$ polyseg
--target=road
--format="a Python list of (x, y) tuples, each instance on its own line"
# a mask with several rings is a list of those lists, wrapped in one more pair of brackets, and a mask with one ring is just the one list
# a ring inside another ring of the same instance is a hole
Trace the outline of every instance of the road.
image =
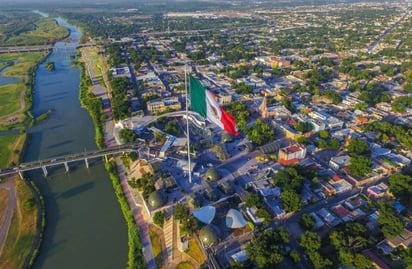
[(395, 28), (401, 23), (401, 21), (405, 19), (408, 15), (408, 13), (407, 13), (403, 16), (397, 21), (383, 32), (377, 39), (372, 42), (368, 48), (368, 53), (370, 54), (374, 53), (375, 49), (382, 40)]
[(0, 188), (8, 191), (9, 195), (8, 203), (7, 208), (5, 212), (5, 217), (3, 223), (1, 223), (0, 230), (0, 253), (5, 244), (6, 238), (7, 240), (7, 235), (10, 227), (13, 215), (17, 207), (16, 193), (15, 184), (16, 184), (14, 179), (9, 179), (4, 182), (0, 184)]

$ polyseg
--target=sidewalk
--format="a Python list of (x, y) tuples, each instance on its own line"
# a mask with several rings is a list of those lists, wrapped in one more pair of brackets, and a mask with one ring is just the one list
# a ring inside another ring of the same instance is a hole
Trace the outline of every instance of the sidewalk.
[(145, 208), (141, 205), (136, 202), (126, 178), (125, 173), (124, 167), (120, 159), (121, 158), (116, 158), (116, 164), (118, 169), (118, 173), (121, 185), (130, 207), (134, 216), (135, 221), (139, 228), (140, 234), (140, 238), (143, 250), (143, 254), (146, 260), (147, 268), (152, 269), (157, 269), (152, 250), (152, 247), (149, 235), (149, 229), (147, 221), (145, 217)]

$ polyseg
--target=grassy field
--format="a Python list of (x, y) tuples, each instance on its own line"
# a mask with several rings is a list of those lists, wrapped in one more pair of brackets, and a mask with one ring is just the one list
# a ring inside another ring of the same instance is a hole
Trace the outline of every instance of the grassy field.
[(149, 228), (149, 234), (152, 246), (153, 254), (154, 255), (157, 267), (161, 269), (164, 268), (165, 268), (164, 263), (162, 252), (161, 235), (160, 237), (159, 232), (155, 227), (151, 225)]
[(8, 203), (9, 196), (9, 192), (8, 191), (4, 189), (0, 189), (0, 226), (1, 226), (4, 220), (4, 212), (5, 212), (7, 207), (6, 207)]
[(4, 168), (9, 166), (13, 162), (17, 164), (19, 160), (19, 155), (22, 148), (25, 140), (26, 138), (26, 133), (21, 135), (0, 136), (0, 168)]
[[(14, 84), (9, 84), (1, 86), (0, 87), (0, 118), (11, 114), (17, 112), (21, 109), (20, 98), (20, 96), (25, 89), (25, 87), (24, 83), (16, 83)], [(10, 124), (12, 122), (11, 118), (10, 120)]]
[(88, 48), (87, 48), (89, 52), (89, 56), (90, 56), (93, 62), (93, 71), (96, 77), (97, 76), (101, 76), (102, 74), (102, 69), (103, 65), (102, 58), (98, 53), (98, 48), (96, 47), (90, 47)]
[(188, 248), (186, 253), (199, 263), (201, 265), (205, 263), (206, 259), (201, 248), (197, 242), (194, 237), (191, 237), (189, 241)]
[(191, 263), (187, 262), (183, 262), (179, 264), (178, 264), (175, 269), (195, 269), (195, 268)]
[(11, 225), (6, 242), (0, 257), (0, 269), (17, 268), (21, 268), (27, 256), (30, 252), (36, 232), (37, 211), (38, 210), (33, 201), (33, 195), (31, 191), (24, 181), (16, 179), (16, 186), (18, 207), (15, 213), (14, 213)]
[(4, 54), (0, 55), (0, 63), (7, 63), (14, 60), (16, 63), (8, 68), (6, 72), (4, 72), (3, 76), (8, 77), (15, 77), (20, 78), (20, 82), (11, 84), (8, 84), (0, 86), (0, 125), (2, 126), (13, 125), (23, 121), (24, 117), (23, 113), (26, 107), (24, 96), (25, 96), (25, 92), (31, 90), (27, 88), (26, 84), (29, 80), (30, 75), (29, 73), (31, 68), (32, 68), (46, 56), (46, 53), (42, 53), (22, 53)]
[[(105, 67), (102, 56), (98, 54), (99, 50), (99, 48), (95, 47), (86, 47), (82, 49), (82, 54), (84, 58), (84, 62), (91, 63), (93, 63), (92, 69), (95, 77), (100, 77), (103, 75), (102, 72), (105, 72)], [(88, 55), (88, 59), (84, 56)]]
[(29, 52), (25, 53), (18, 53), (4, 54), (0, 54), (0, 62), (18, 61), (14, 65), (9, 68), (4, 74), (4, 76), (15, 77), (21, 78), (22, 80), (26, 81), (27, 79), (29, 69), (37, 63), (41, 61), (47, 54), (46, 52)]
[[(24, 18), (19, 20), (10, 19), (9, 25), (5, 26), (0, 26), (0, 45), (2, 46), (43, 45), (49, 43), (55, 42), (56, 40), (61, 39), (68, 35), (68, 30), (64, 27), (59, 26), (53, 18), (46, 18), (35, 16), (27, 16)], [(12, 13), (7, 16), (13, 16)]]

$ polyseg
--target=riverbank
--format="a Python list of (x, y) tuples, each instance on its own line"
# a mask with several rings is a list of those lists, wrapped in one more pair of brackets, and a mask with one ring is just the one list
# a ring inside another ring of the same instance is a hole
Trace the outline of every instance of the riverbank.
[(124, 218), (127, 224), (128, 236), (128, 245), (129, 249), (128, 254), (128, 260), (127, 269), (142, 269), (146, 268), (145, 261), (142, 250), (142, 245), (140, 241), (140, 235), (139, 230), (135, 222), (133, 214), (121, 186), (115, 161), (111, 160), (105, 164), (105, 168), (109, 174), (115, 193), (123, 213)]
[(11, 212), (12, 216), (10, 226), (8, 227), (6, 240), (1, 252), (0, 259), (1, 260), (0, 269), (13, 268), (23, 268), (25, 261), (30, 255), (31, 249), (32, 251), (33, 242), (35, 242), (37, 223), (39, 213), (39, 209), (36, 205), (36, 198), (30, 187), (16, 176), (15, 177), (8, 179), (9, 188), (11, 203), (14, 199), (15, 206)]
[[(2, 57), (2, 59), (13, 59), (13, 65), (9, 65), (5, 76), (16, 77), (20, 80), (16, 83), (8, 84), (1, 86), (2, 93), (11, 96), (7, 98), (0, 98), (2, 104), (7, 103), (10, 109), (5, 111), (12, 114), (3, 114), (3, 120), (7, 118), (6, 125), (1, 125), (2, 128), (7, 130), (16, 128), (20, 129), (20, 135), (6, 135), (0, 137), (0, 167), (6, 167), (13, 166), (20, 163), (28, 143), (27, 136), (25, 128), (33, 126), (34, 120), (30, 111), (32, 107), (36, 72), (38, 67), (49, 55), (50, 53), (39, 53), (27, 54), (29, 53), (10, 54)], [(15, 188), (8, 190), (16, 193), (16, 206), (12, 212), (13, 216), (10, 226), (7, 231), (5, 243), (1, 252), (0, 260), (5, 261), (1, 264), (0, 268), (29, 268), (33, 263), (39, 251), (44, 227), (45, 227), (45, 211), (43, 198), (35, 185), (31, 182), (20, 180), (16, 174), (15, 176), (5, 179), (10, 182), (15, 182)], [(17, 96), (12, 94), (14, 91), (18, 91)], [(18, 106), (20, 106), (15, 112), (11, 111)], [(41, 116), (39, 120), (45, 119), (46, 116)], [(17, 97), (17, 101), (12, 99)]]
[(85, 63), (79, 61), (77, 64), (80, 70), (81, 76), (79, 95), (80, 105), (88, 111), (92, 119), (94, 125), (95, 133), (95, 140), (96, 144), (100, 149), (105, 147), (104, 134), (104, 127), (106, 118), (103, 112), (103, 105), (100, 98), (94, 96), (91, 92), (92, 83), (89, 77), (86, 73)]
[[(106, 171), (108, 172), (116, 197), (127, 225), (128, 243), (128, 256), (127, 269), (135, 269), (146, 268), (145, 261), (142, 250), (142, 245), (140, 239), (140, 232), (137, 226), (131, 209), (121, 186), (116, 164), (113, 160), (105, 164)], [(81, 75), (80, 92), (79, 96), (82, 107), (86, 108), (89, 112), (93, 120), (96, 132), (95, 141), (99, 148), (105, 147), (104, 133), (104, 129), (106, 117), (103, 111), (103, 107), (101, 99), (91, 94), (92, 86), (90, 78), (86, 72), (85, 63), (82, 62), (79, 66), (81, 71)]]
[(3, 77), (8, 77), (18, 79), (13, 83), (8, 83), (4, 85), (0, 85), (0, 106), (2, 109), (0, 112), (0, 130), (4, 130), (17, 129), (22, 130), (33, 125), (33, 118), (30, 111), (33, 104), (33, 93), (34, 89), (36, 72), (40, 64), (43, 63), (50, 53), (50, 52), (17, 53), (5, 54), (0, 55), (0, 62), (13, 62), (14, 64), (7, 67), (7, 70), (3, 73)]

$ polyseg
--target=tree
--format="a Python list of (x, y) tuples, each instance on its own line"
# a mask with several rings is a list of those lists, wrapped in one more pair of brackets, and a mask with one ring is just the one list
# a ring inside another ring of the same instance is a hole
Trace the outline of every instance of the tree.
[(311, 123), (307, 122), (300, 122), (300, 121), (293, 126), (295, 130), (296, 130), (303, 133), (310, 131), (313, 128)]
[(157, 226), (163, 227), (164, 219), (164, 212), (162, 211), (157, 211), (153, 216), (153, 220), (154, 224), (159, 225)]
[(176, 119), (174, 119), (172, 120), (167, 122), (164, 129), (165, 132), (174, 135), (179, 135), (181, 133), (179, 127), (178, 129), (178, 124)]
[(137, 137), (136, 133), (133, 132), (135, 131), (128, 129), (121, 129), (119, 133), (119, 136), (122, 142), (124, 143), (128, 143), (136, 141)]
[(406, 204), (410, 204), (412, 201), (412, 177), (408, 175), (400, 174), (394, 174), (389, 177), (389, 187), (392, 194)]
[(265, 225), (265, 226), (269, 224), (271, 220), (272, 217), (271, 214), (268, 212), (269, 211), (263, 208), (259, 208), (258, 210), (257, 208), (256, 215), (257, 217), (265, 219), (263, 221), (263, 225)]
[(303, 229), (309, 230), (313, 229), (313, 228), (315, 224), (315, 220), (313, 216), (309, 214), (303, 214), (299, 222), (299, 223)]
[(321, 256), (317, 251), (308, 252), (309, 258), (313, 264), (315, 269), (319, 269), (328, 268), (332, 265), (332, 261), (326, 258), (326, 259)]
[(339, 149), (341, 145), (340, 146), (340, 141), (336, 138), (331, 138), (329, 141), (329, 148), (332, 149)]
[(232, 86), (235, 90), (236, 93), (241, 94), (251, 94), (253, 92), (254, 86), (250, 85), (247, 85), (243, 82), (241, 82), (241, 83), (233, 85)]
[(258, 238), (250, 243), (246, 248), (246, 253), (249, 259), (253, 261), (257, 264), (258, 268), (273, 268), (282, 262), (283, 258), (282, 251), (282, 246), (285, 242), (284, 236), (280, 234), (281, 231), (276, 230), (274, 231), (266, 231), (261, 234)]
[(301, 241), (300, 246), (305, 249), (305, 250), (307, 253), (314, 252), (320, 249), (321, 245), (321, 240), (320, 236), (316, 233), (308, 231), (305, 231), (301, 236)]
[(354, 156), (350, 158), (350, 160), (349, 167), (350, 171), (353, 175), (362, 177), (367, 175), (368, 174), (372, 171), (371, 164), (372, 166), (372, 162), (369, 158), (361, 156)]
[(390, 204), (382, 202), (378, 202), (379, 214), (378, 221), (382, 226), (381, 230), (386, 238), (392, 238), (397, 236), (403, 232), (405, 224), (404, 223), (402, 219), (397, 215), (395, 210), (394, 207)]
[(188, 217), (189, 215), (189, 211), (187, 207), (181, 204), (177, 204), (174, 208), (174, 216), (176, 220), (182, 220)]
[(296, 140), (298, 143), (306, 145), (309, 144), (309, 139), (305, 136), (301, 136), (296, 139)]
[(319, 131), (319, 137), (323, 139), (328, 139), (329, 137), (329, 132), (326, 130), (323, 130)]
[(371, 267), (372, 263), (369, 258), (362, 254), (358, 254), (360, 253), (354, 255), (353, 264), (355, 268), (364, 269), (372, 268)]
[(257, 145), (261, 145), (272, 142), (274, 138), (275, 133), (273, 129), (266, 123), (262, 120), (258, 119), (254, 125), (247, 129), (247, 133), (246, 131), (248, 137), (253, 143)]
[(353, 156), (358, 155), (364, 155), (368, 153), (369, 153), (369, 145), (367, 142), (360, 138), (354, 138), (353, 140), (352, 138), (348, 146), (348, 152), (352, 154)]
[(257, 194), (249, 193), (248, 195), (245, 203), (246, 207), (261, 207), (263, 204), (263, 200), (261, 196)]
[(302, 200), (300, 197), (296, 192), (289, 190), (282, 192), (282, 197), (283, 205), (286, 211), (291, 212), (297, 211), (297, 210), (301, 209), (303, 202), (302, 204)]
[(299, 263), (301, 260), (299, 253), (297, 250), (293, 249), (289, 254), (291, 258), (294, 263)]
[(235, 102), (225, 106), (226, 111), (228, 112), (235, 117), (236, 124), (239, 129), (240, 130), (245, 131), (246, 125), (251, 115), (252, 114), (248, 111), (248, 107), (244, 104), (239, 102)]
[(298, 193), (301, 193), (303, 186), (303, 182), (304, 178), (301, 173), (297, 168), (298, 167), (288, 167), (285, 169), (281, 170), (275, 175), (273, 179), (273, 183), (278, 186), (284, 191), (291, 190)]

